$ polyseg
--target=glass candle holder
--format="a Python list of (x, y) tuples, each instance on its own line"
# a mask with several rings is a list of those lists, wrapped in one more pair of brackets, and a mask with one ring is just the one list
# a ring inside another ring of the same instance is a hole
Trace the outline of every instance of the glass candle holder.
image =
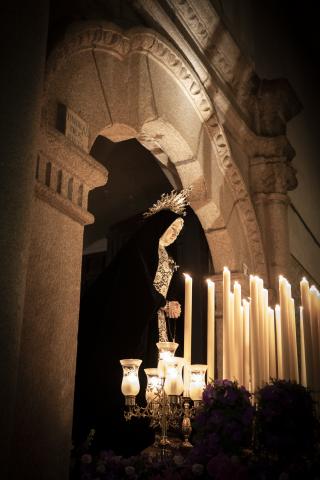
[(155, 400), (159, 393), (161, 388), (162, 383), (162, 379), (159, 377), (159, 373), (157, 368), (146, 368), (144, 370), (146, 374), (147, 378), (146, 397), (147, 404), (148, 403), (152, 402)]
[(120, 362), (122, 366), (123, 370), (123, 377), (121, 386), (121, 390), (123, 394), (126, 398), (126, 405), (130, 405), (135, 403), (135, 396), (139, 393), (140, 387), (138, 374), (139, 368), (143, 360), (137, 359), (121, 359)]
[(190, 397), (193, 401), (198, 403), (202, 400), (202, 396), (204, 388), (206, 387), (205, 376), (207, 368), (207, 365), (200, 364), (196, 365), (190, 365), (190, 386), (189, 390), (190, 392)]
[(182, 376), (182, 369), (184, 362), (183, 358), (177, 357), (173, 357), (166, 361), (165, 370), (165, 380), (164, 387), (165, 393), (169, 396), (179, 396), (182, 394), (184, 386)]
[(158, 369), (160, 379), (165, 377), (165, 365), (168, 360), (174, 357), (175, 352), (179, 345), (178, 343), (174, 342), (159, 342), (156, 344), (159, 352), (159, 356)]

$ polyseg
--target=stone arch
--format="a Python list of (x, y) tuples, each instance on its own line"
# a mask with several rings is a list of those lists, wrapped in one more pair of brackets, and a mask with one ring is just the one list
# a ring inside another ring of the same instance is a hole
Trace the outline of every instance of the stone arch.
[(207, 93), (193, 70), (178, 52), (159, 34), (149, 29), (134, 28), (126, 32), (108, 22), (90, 23), (86, 22), (73, 26), (60, 46), (55, 49), (48, 63), (45, 92), (44, 122), (48, 127), (56, 127), (57, 109), (60, 102), (79, 114), (89, 125), (89, 148), (98, 134), (103, 135), (114, 141), (135, 137), (153, 150), (164, 152), (170, 159), (178, 173), (182, 186), (194, 185), (191, 203), (202, 224), (207, 237), (216, 271), (220, 271), (225, 263), (233, 270), (242, 270), (242, 263), (246, 263), (251, 271), (266, 277), (265, 260), (259, 228), (247, 188), (232, 157), (226, 136)]

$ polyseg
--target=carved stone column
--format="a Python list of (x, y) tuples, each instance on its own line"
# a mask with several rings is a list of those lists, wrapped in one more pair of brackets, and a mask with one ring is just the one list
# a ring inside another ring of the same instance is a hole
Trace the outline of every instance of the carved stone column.
[(269, 288), (273, 290), (274, 299), (277, 298), (278, 282), (278, 276), (281, 274), (290, 278), (290, 254), (288, 220), (288, 206), (290, 202), (287, 192), (297, 187), (297, 181), (295, 175), (295, 171), (286, 157), (274, 157), (270, 158), (258, 157), (251, 160), (250, 170), (251, 182), (251, 187), (256, 210), (262, 233), (263, 241), (267, 259), (269, 283)]
[(63, 135), (53, 129), (41, 134), (41, 145), (37, 164), (30, 253), (28, 267), (17, 396), (14, 461), (11, 467), (14, 479), (67, 480), (70, 453), (77, 338), (83, 234), (83, 226), (93, 222), (94, 218), (87, 210), (88, 191), (107, 182), (107, 171), (91, 157), (74, 145)]
[(0, 281), (0, 450), (1, 479), (7, 479), (9, 463), (8, 458), (11, 445), (19, 352), (30, 232), (30, 218), (33, 196), (33, 182), (36, 157), (36, 142), (40, 119), (40, 110), (46, 47), (49, 4), (47, 0), (32, 0), (28, 2), (6, 2), (1, 5), (1, 106), (0, 113), (1, 135), (0, 160), (0, 244), (1, 258)]

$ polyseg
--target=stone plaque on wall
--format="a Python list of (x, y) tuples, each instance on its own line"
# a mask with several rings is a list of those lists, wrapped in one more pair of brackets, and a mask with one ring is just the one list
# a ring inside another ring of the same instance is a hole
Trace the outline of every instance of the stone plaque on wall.
[(88, 153), (89, 145), (89, 126), (79, 115), (69, 108), (59, 103), (58, 110), (57, 127), (70, 141), (83, 150)]

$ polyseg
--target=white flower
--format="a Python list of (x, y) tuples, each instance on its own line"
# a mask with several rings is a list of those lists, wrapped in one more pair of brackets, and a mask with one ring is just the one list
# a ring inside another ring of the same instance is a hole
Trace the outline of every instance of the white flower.
[(133, 476), (135, 473), (135, 469), (134, 467), (129, 465), (130, 466), (126, 466), (125, 469), (125, 471), (126, 475), (131, 476)]
[(175, 455), (173, 458), (174, 463), (178, 466), (181, 466), (184, 462), (184, 457), (181, 455)]
[(197, 476), (201, 476), (202, 475), (204, 470), (204, 466), (201, 464), (196, 463), (192, 465), (192, 470), (193, 474)]

